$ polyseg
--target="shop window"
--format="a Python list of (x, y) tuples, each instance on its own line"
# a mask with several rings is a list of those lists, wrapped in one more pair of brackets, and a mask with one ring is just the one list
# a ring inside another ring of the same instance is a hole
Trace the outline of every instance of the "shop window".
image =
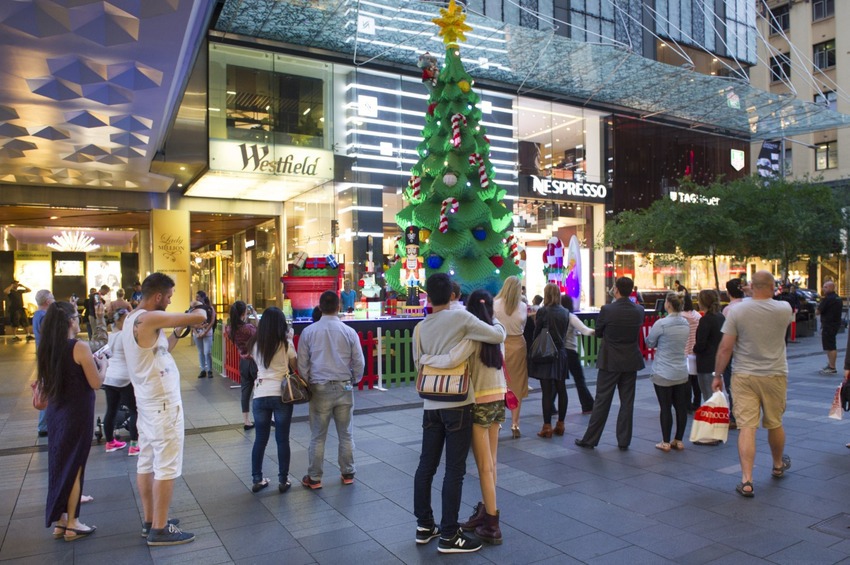
[(823, 170), (834, 169), (838, 167), (838, 145), (837, 141), (832, 141), (818, 144), (816, 151), (816, 161), (815, 166), (816, 170)]
[(827, 91), (820, 94), (816, 94), (814, 97), (815, 104), (821, 105), (831, 110), (837, 111), (837, 93), (834, 91)]
[(815, 21), (834, 16), (835, 10), (835, 0), (813, 0), (812, 5), (812, 20)]
[(791, 66), (790, 55), (781, 53), (776, 56), (770, 58), (770, 62), (771, 82), (785, 82), (790, 80), (791, 76)]
[(814, 66), (816, 70), (821, 70), (830, 68), (835, 66), (836, 62), (836, 49), (835, 40), (825, 42), (813, 45), (813, 56)]
[(778, 6), (768, 10), (767, 18), (770, 26), (770, 34), (773, 35), (779, 34), (790, 29), (790, 6), (786, 4), (782, 6)]

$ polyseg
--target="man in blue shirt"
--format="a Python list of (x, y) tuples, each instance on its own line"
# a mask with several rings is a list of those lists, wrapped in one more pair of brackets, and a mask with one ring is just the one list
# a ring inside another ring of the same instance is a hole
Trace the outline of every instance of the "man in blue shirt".
[(308, 451), (309, 463), (308, 474), (302, 478), (302, 485), (311, 489), (322, 489), (324, 449), (330, 419), (334, 419), (339, 440), (338, 459), (343, 485), (353, 484), (355, 476), (353, 430), (353, 387), (363, 376), (365, 361), (359, 338), (354, 330), (342, 323), (338, 316), (340, 304), (338, 295), (332, 291), (325, 291), (320, 298), (319, 305), (322, 315), (321, 319), (308, 326), (301, 334), (298, 346), (298, 369), (301, 376), (308, 382), (312, 396), (309, 406), (309, 418), (311, 439)]
[[(36, 292), (35, 298), (38, 308), (32, 318), (32, 326), (37, 350), (41, 340), (40, 326), (48, 308), (56, 299), (48, 289), (42, 289)], [(46, 418), (44, 410), (40, 410), (38, 421), (38, 437), (46, 437), (48, 434)]]

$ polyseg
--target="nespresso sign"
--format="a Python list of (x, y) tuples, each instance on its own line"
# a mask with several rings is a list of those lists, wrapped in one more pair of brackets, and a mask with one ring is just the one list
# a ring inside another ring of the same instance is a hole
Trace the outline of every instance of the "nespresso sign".
[(320, 149), (291, 146), (223, 140), (210, 140), (210, 169), (259, 174), (305, 177), (320, 179), (332, 179), (334, 175), (334, 161), (332, 152)]
[(527, 175), (525, 179), (526, 189), (530, 195), (567, 200), (575, 200), (593, 202), (603, 202), (608, 195), (608, 189), (605, 184), (600, 184), (550, 178), (541, 178), (534, 175)]

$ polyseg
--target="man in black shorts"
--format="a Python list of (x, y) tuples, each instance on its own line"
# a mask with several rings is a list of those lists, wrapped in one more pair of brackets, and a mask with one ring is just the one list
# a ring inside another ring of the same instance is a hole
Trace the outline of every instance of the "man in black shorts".
[(824, 296), (817, 308), (817, 313), (820, 317), (821, 323), (822, 346), (827, 355), (827, 365), (818, 372), (823, 375), (833, 375), (837, 373), (836, 366), (837, 349), (836, 342), (836, 336), (840, 328), (843, 305), (841, 300), (835, 292), (835, 282), (828, 281), (823, 284), (823, 292)]

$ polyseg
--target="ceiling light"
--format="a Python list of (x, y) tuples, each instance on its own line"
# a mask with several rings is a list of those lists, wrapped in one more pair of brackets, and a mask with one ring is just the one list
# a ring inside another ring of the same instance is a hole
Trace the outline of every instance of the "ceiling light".
[(80, 231), (66, 231), (62, 230), (61, 235), (54, 235), (52, 237), (56, 243), (48, 243), (47, 246), (61, 252), (89, 252), (100, 248), (100, 245), (94, 243), (94, 238)]
[(59, 216), (50, 216), (49, 220), (54, 220), (59, 219)]
[(311, 111), (311, 108), (307, 108), (303, 113), (304, 117), (305, 116)]

